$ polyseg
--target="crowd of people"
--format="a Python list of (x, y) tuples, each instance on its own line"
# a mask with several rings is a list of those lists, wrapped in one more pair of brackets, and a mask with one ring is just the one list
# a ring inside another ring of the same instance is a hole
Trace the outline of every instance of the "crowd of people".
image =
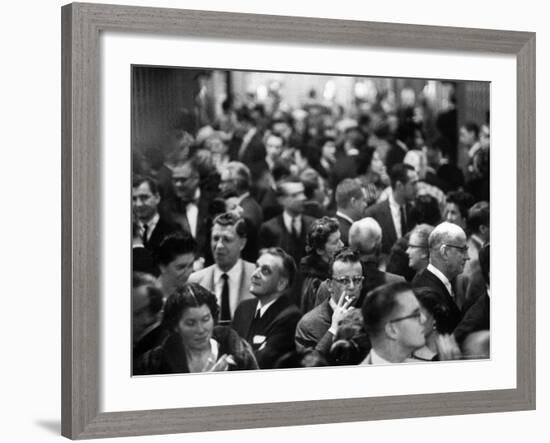
[[(259, 104), (235, 108), (226, 103), (220, 116), (192, 133), (180, 130), (169, 145), (134, 153), (132, 193), (133, 211), (133, 375), (435, 361), (489, 357), (489, 319), (489, 126), (467, 123), (459, 129), (459, 146), (454, 146), (443, 132), (427, 141), (423, 122), (409, 109), (390, 111), (372, 109), (350, 118), (342, 112), (310, 105), (291, 111), (267, 111)], [(467, 159), (462, 168), (450, 161), (449, 153), (460, 148)]]

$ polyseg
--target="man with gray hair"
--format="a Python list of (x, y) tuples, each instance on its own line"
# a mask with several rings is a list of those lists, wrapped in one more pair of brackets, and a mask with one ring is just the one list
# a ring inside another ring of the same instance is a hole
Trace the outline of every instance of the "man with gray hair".
[(461, 313), (456, 303), (452, 283), (457, 276), (463, 272), (465, 264), (469, 260), (468, 251), (467, 238), (465, 232), (458, 225), (448, 222), (443, 222), (434, 228), (428, 239), (429, 253), (429, 263), (426, 269), (416, 275), (412, 282), (414, 288), (423, 287), (428, 287), (437, 292), (443, 304), (449, 311), (451, 321), (454, 325), (453, 330), (460, 321), (462, 317)]
[(360, 307), (367, 293), (380, 286), (387, 283), (403, 282), (406, 280), (401, 276), (383, 271), (379, 269), (380, 261), (380, 254), (382, 242), (382, 230), (378, 222), (374, 218), (366, 217), (352, 223), (349, 233), (349, 246), (359, 254), (363, 269), (363, 288), (356, 306)]

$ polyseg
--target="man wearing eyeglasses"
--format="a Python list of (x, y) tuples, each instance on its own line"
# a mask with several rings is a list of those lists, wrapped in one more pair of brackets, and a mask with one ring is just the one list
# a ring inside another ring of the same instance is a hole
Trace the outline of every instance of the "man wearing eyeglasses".
[(362, 307), (364, 326), (370, 340), (372, 348), (361, 364), (366, 365), (374, 365), (400, 363), (407, 361), (414, 351), (424, 346), (425, 342), (424, 329), (425, 318), (420, 305), (413, 292), (410, 284), (403, 282), (382, 285), (370, 293), (365, 300)]
[(209, 243), (212, 218), (210, 212), (210, 206), (211, 197), (201, 190), (200, 185), (200, 177), (195, 160), (187, 160), (176, 165), (172, 171), (172, 185), (174, 194), (173, 198), (161, 202), (159, 209), (162, 216), (176, 224), (184, 231), (190, 233), (197, 243), (197, 252), (206, 260), (207, 264), (212, 264), (212, 257), (210, 253)]
[(362, 267), (359, 256), (353, 249), (345, 248), (335, 256), (331, 269), (332, 275), (330, 280), (326, 282), (330, 295), (326, 300), (304, 315), (297, 325), (295, 338), (297, 350), (315, 349), (325, 356), (329, 353), (331, 346), (338, 331), (340, 322), (353, 307), (354, 303), (359, 296), (362, 287), (363, 277)]
[(428, 239), (429, 253), (429, 263), (426, 269), (416, 275), (412, 282), (414, 287), (428, 287), (434, 290), (440, 296), (441, 302), (448, 310), (451, 323), (455, 328), (461, 320), (462, 315), (455, 300), (455, 296), (452, 284), (455, 278), (463, 272), (465, 264), (469, 260), (467, 240), (465, 232), (458, 225), (448, 222), (443, 222), (434, 228)]

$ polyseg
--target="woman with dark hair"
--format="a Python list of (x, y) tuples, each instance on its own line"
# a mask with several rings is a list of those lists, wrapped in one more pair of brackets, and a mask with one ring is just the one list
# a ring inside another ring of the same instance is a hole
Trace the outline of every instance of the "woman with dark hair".
[(330, 277), (330, 271), (329, 266), (336, 252), (340, 250), (344, 245), (340, 237), (340, 230), (338, 220), (326, 216), (314, 221), (311, 225), (307, 233), (306, 256), (301, 259), (300, 266), (300, 273), (303, 279), (301, 287), (300, 307), (304, 314), (315, 307), (316, 294), (321, 282)]
[(414, 352), (412, 356), (412, 361), (430, 361), (439, 360), (438, 339), (453, 333), (454, 323), (447, 305), (441, 302), (440, 296), (433, 289), (426, 287), (413, 288), (414, 293), (420, 304), (423, 313), (426, 319), (424, 323), (424, 333), (426, 341), (425, 346)]
[(162, 325), (169, 334), (162, 344), (144, 354), (134, 368), (134, 375), (142, 375), (240, 370), (259, 369), (252, 350), (246, 341), (239, 337), (237, 333), (229, 327), (216, 325), (219, 310), (215, 295), (198, 284), (192, 283), (187, 283), (176, 289), (168, 298), (163, 311)]

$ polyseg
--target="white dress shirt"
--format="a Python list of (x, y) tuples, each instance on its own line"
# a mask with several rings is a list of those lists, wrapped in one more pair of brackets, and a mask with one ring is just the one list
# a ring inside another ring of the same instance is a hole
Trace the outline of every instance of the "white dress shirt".
[(441, 271), (431, 264), (428, 264), (427, 269), (429, 271), (435, 275), (444, 285), (448, 291), (450, 295), (454, 298), (454, 294), (452, 288), (452, 286), (450, 282), (447, 278)]
[[(186, 215), (189, 226), (190, 232), (193, 237), (196, 238), (198, 221), (198, 213), (199, 211), (198, 206), (195, 202), (191, 202), (186, 205)], [(200, 197), (200, 190), (201, 189), (197, 188), (194, 198), (197, 202)]]
[(146, 223), (140, 221), (139, 224), (140, 234), (140, 238), (143, 238), (144, 228), (145, 224), (147, 225), (147, 241), (149, 241), (151, 237), (151, 235), (157, 224), (160, 218), (158, 213), (154, 213), (156, 214), (147, 222)]
[(337, 211), (336, 214), (336, 216), (338, 216), (346, 220), (352, 224), (355, 222), (347, 215), (339, 211)]
[(377, 365), (385, 365), (394, 364), (384, 359), (376, 353), (374, 349), (371, 348), (370, 352), (360, 365), (364, 365), (366, 364)]
[[(229, 271), (225, 272), (228, 276), (229, 294), (229, 301), (231, 317), (232, 319), (235, 310), (238, 305), (240, 300), (240, 296), (239, 292), (243, 269), (243, 264), (241, 259), (238, 259), (234, 266)], [(214, 281), (216, 298), (217, 298), (219, 306), (221, 307), (221, 298), (223, 287), (223, 280), (222, 276), (224, 273), (216, 264), (214, 267)]]
[(391, 189), (388, 196), (388, 200), (394, 226), (397, 236), (397, 238), (401, 238), (403, 235), (401, 227), (402, 226), (401, 219), (400, 205), (395, 201), (392, 190)]
[(260, 303), (260, 301), (258, 301), (257, 307), (255, 312), (255, 316), (256, 316), (258, 311), (260, 312), (260, 318), (264, 315), (268, 308), (277, 301), (278, 298), (277, 298), (262, 306)]
[(294, 232), (292, 230), (293, 223), (297, 234), (300, 235), (302, 227), (302, 221), (300, 216), (293, 217), (285, 211), (283, 211), (283, 218), (285, 226), (288, 232), (290, 233)]

